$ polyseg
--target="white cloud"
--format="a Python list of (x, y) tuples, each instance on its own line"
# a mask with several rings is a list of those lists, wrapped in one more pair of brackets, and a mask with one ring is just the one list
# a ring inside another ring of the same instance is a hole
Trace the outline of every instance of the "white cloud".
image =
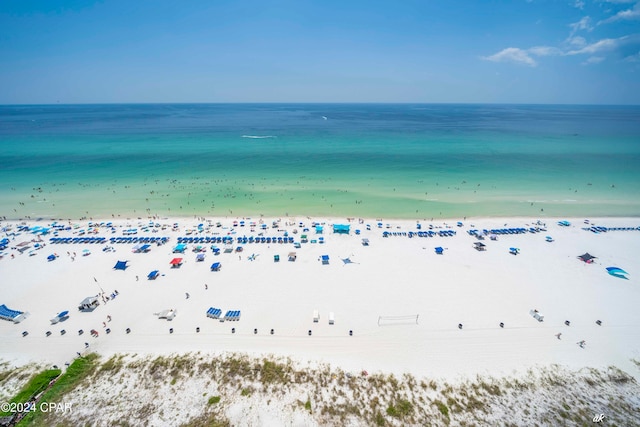
[(585, 2), (581, 0), (575, 0), (573, 7), (574, 5), (574, 7), (582, 10), (584, 8), (585, 4)]
[(580, 30), (585, 30), (590, 31), (594, 28), (591, 24), (591, 19), (589, 16), (585, 16), (577, 22), (568, 25), (572, 29), (571, 34), (572, 35), (576, 33), (576, 32)]
[(493, 55), (485, 57), (481, 59), (496, 62), (510, 62), (528, 65), (528, 66), (535, 67), (537, 64), (535, 60), (528, 55), (527, 51), (517, 48), (509, 47), (511, 48), (506, 48), (499, 52)]
[(580, 48), (586, 45), (586, 39), (580, 36), (575, 36), (573, 37), (569, 37), (566, 41), (568, 44), (577, 48)]
[(605, 60), (605, 58), (600, 56), (591, 56), (593, 57), (589, 57), (585, 62), (584, 60), (583, 65), (597, 64)]
[(624, 61), (637, 63), (635, 62), (640, 62), (640, 51), (632, 55), (630, 55), (624, 58)]
[(559, 49), (555, 47), (549, 46), (538, 46), (527, 49), (526, 52), (527, 52), (537, 56), (546, 56), (561, 55), (562, 51)]
[(622, 42), (629, 38), (625, 36), (615, 39), (603, 39), (599, 41), (585, 46), (579, 49), (566, 52), (566, 55), (591, 54), (595, 54), (601, 52), (610, 51), (614, 50), (620, 46)]
[(613, 16), (599, 22), (598, 23), (599, 25), (618, 21), (635, 20), (640, 20), (640, 2), (635, 4), (633, 8), (625, 10), (619, 12)]

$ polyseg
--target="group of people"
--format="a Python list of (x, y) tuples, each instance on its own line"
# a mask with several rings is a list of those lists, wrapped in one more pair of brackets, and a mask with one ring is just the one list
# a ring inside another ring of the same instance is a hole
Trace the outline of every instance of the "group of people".
[[(586, 341), (584, 340), (580, 340), (582, 341), (577, 342), (577, 345), (583, 348), (586, 346)], [(562, 333), (560, 332), (555, 335), (560, 341)]]

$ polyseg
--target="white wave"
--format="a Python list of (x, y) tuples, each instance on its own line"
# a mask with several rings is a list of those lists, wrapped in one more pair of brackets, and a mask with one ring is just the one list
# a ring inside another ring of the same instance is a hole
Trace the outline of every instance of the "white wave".
[(276, 136), (268, 135), (242, 135), (242, 138), (259, 139), (277, 138)]

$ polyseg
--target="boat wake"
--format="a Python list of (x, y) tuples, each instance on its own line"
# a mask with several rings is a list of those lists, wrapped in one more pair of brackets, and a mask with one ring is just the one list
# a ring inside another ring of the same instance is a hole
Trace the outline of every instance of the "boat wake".
[(258, 139), (262, 139), (277, 138), (276, 136), (266, 135), (242, 135), (242, 138)]

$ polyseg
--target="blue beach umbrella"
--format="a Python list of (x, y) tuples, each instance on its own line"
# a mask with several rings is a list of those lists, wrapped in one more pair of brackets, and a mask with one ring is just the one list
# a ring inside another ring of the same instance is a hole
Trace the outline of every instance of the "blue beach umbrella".
[(626, 276), (628, 273), (622, 269), (617, 267), (607, 267), (606, 269), (610, 275), (614, 276), (619, 278), (628, 279)]
[(63, 311), (59, 313), (57, 317), (59, 318), (63, 318), (67, 316), (69, 312), (70, 311)]

